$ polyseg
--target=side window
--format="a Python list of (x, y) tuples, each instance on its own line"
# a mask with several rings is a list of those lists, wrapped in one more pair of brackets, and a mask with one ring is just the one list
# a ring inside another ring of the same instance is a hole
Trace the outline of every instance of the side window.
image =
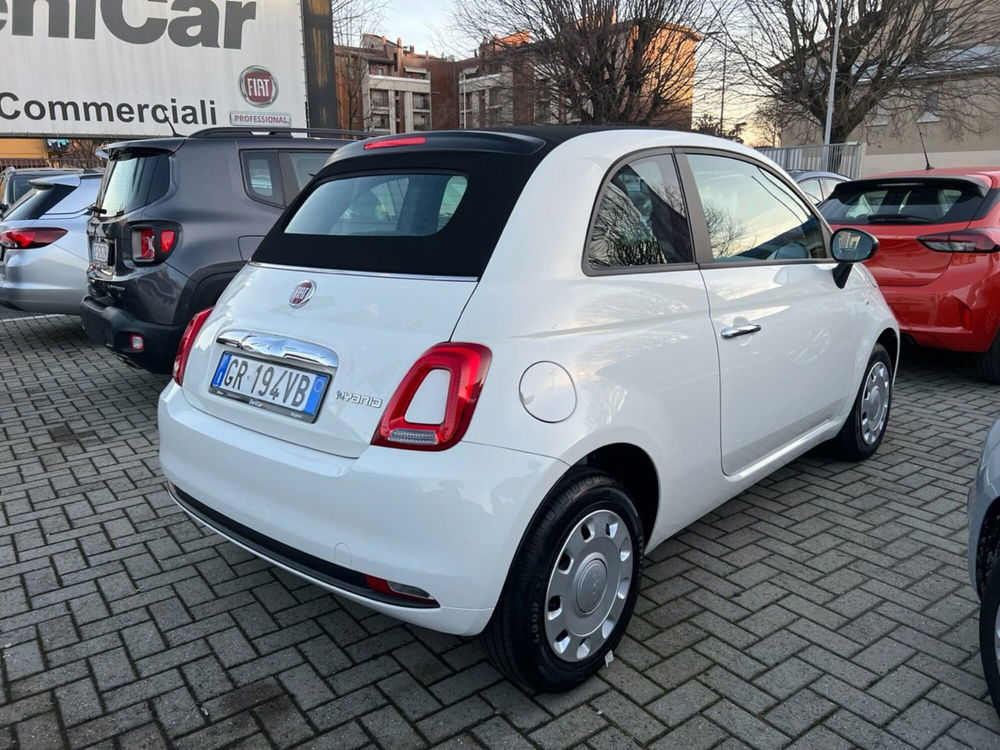
[(800, 188), (813, 203), (816, 204), (820, 203), (823, 199), (820, 183), (818, 179), (812, 178), (801, 181), (798, 183)]
[(245, 189), (250, 197), (263, 202), (280, 206), (284, 205), (281, 175), (275, 151), (248, 151), (242, 153), (242, 167)]
[(281, 152), (280, 156), (285, 172), (286, 204), (296, 196), (325, 165), (331, 153), (323, 151), (304, 151), (302, 152)]
[(830, 257), (820, 221), (807, 207), (777, 176), (750, 162), (728, 157), (702, 154), (689, 154), (688, 159), (700, 196), (709, 233), (713, 260), (721, 262), (738, 262), (806, 259), (826, 259)]
[(587, 265), (592, 271), (693, 262), (693, 256), (691, 236), (674, 160), (671, 156), (659, 155), (637, 159), (620, 168), (605, 186), (588, 242), (586, 258)]
[(821, 178), (820, 182), (822, 185), (824, 198), (828, 198), (833, 192), (836, 186), (840, 181), (828, 178)]

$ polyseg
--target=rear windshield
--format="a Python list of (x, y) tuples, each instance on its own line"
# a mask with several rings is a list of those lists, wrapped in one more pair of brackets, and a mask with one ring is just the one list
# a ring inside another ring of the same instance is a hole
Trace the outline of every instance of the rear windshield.
[(164, 152), (142, 153), (124, 152), (113, 157), (106, 171), (98, 206), (104, 216), (113, 216), (133, 211), (157, 200), (167, 192), (169, 185), (169, 156)]
[(487, 151), (430, 150), (422, 152), (368, 155), (333, 162), (291, 205), (264, 239), (253, 256), (253, 261), (295, 266), (382, 273), (480, 277), (530, 175), (542, 154), (520, 155)]
[(819, 208), (830, 224), (897, 224), (965, 223), (972, 220), (983, 200), (974, 185), (957, 181), (936, 181), (925, 181), (876, 183), (871, 181), (863, 181), (857, 184), (838, 184), (832, 196)]
[(60, 185), (32, 187), (25, 193), (21, 197), (4, 216), (4, 220), (32, 220), (40, 218), (48, 212), (73, 191), (72, 187)]
[(15, 174), (12, 178), (12, 203), (17, 201), (29, 191), (33, 188), (30, 183), (32, 176), (30, 175), (19, 175)]
[(468, 180), (464, 175), (423, 173), (366, 175), (336, 179), (319, 185), (306, 199), (291, 218), (285, 230), (289, 234), (340, 236), (372, 236), (423, 237), (435, 234), (446, 226), (454, 214), (466, 191)]

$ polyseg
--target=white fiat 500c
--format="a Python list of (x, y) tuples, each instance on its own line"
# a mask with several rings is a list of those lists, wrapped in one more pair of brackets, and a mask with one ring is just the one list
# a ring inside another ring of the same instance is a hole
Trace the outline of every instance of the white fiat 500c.
[(160, 458), (173, 497), (189, 514), (240, 546), (333, 592), (404, 621), (453, 634), (480, 634), (497, 667), (521, 685), (549, 691), (568, 690), (596, 672), (625, 632), (636, 600), (643, 553), (806, 450), (828, 441), (838, 456), (859, 461), (875, 452), (886, 429), (899, 344), (897, 324), (862, 261), (877, 249), (873, 237), (849, 228), (834, 234), (788, 176), (750, 149), (710, 137), (666, 131), (558, 127), (488, 131), (435, 132), (378, 138), (343, 147), (287, 210), (215, 306), (195, 317), (181, 343), (172, 381), (159, 399)]

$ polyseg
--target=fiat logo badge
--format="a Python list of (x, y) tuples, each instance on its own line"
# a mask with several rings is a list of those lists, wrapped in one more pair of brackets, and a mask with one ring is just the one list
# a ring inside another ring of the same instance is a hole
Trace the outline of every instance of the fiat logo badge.
[(314, 282), (310, 280), (303, 280), (292, 291), (289, 301), (290, 307), (297, 308), (303, 306), (313, 295), (316, 286)]

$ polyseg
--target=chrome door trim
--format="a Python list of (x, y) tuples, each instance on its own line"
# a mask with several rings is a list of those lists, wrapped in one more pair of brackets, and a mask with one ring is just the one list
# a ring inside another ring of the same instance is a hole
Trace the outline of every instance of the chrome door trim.
[(759, 332), (762, 327), (758, 324), (744, 324), (744, 325), (724, 327), (720, 332), (722, 339), (731, 339), (742, 336), (749, 335)]
[(234, 329), (220, 332), (216, 342), (248, 353), (275, 360), (294, 360), (333, 370), (339, 369), (339, 356), (333, 350), (311, 343), (278, 336), (263, 334), (245, 330)]

